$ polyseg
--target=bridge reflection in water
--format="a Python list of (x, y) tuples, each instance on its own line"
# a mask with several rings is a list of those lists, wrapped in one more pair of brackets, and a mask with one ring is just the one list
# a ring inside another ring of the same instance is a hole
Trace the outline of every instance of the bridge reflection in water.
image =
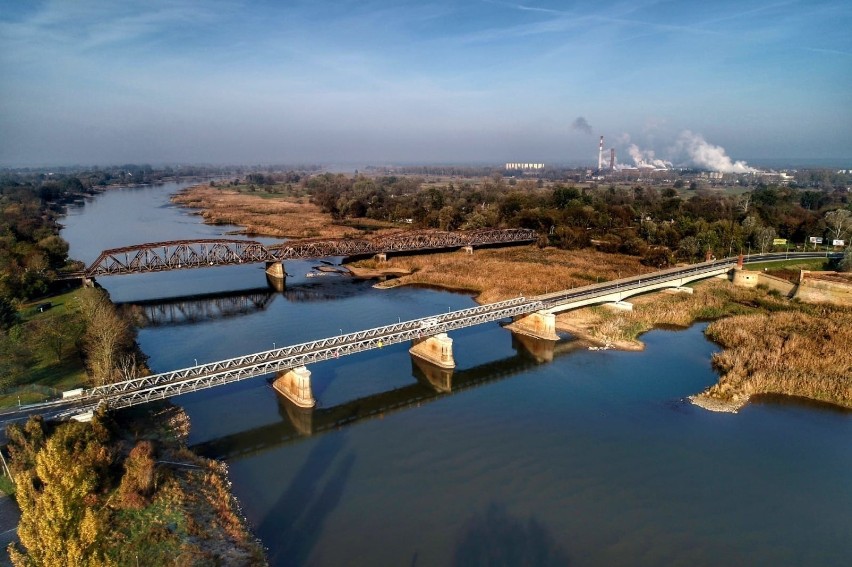
[(144, 300), (118, 304), (119, 307), (129, 312), (132, 317), (140, 326), (147, 327), (190, 325), (245, 315), (266, 310), (279, 295), (289, 301), (299, 303), (329, 301), (357, 293), (356, 289), (351, 286), (352, 280), (342, 280), (340, 285), (307, 284), (285, 287), (282, 281), (267, 277), (270, 286), (231, 291)]
[(564, 354), (585, 348), (585, 343), (575, 340), (561, 341), (543, 340), (512, 332), (512, 347), (518, 353), (514, 356), (460, 371), (438, 367), (412, 355), (412, 373), (417, 381), (410, 385), (360, 398), (328, 408), (319, 407), (309, 408), (299, 407), (282, 395), (278, 394), (279, 412), (284, 419), (280, 422), (229, 435), (194, 445), (192, 449), (202, 455), (216, 459), (236, 460), (296, 441), (304, 437), (351, 425), (364, 420), (383, 417), (389, 413), (414, 407), (473, 388), (517, 375)]

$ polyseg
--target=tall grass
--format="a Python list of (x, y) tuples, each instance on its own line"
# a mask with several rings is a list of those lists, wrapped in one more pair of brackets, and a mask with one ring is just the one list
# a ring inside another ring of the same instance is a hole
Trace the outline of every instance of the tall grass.
[(365, 229), (376, 230), (388, 225), (382, 223), (368, 223), (356, 227), (335, 223), (330, 214), (324, 213), (305, 197), (283, 196), (270, 196), (266, 198), (253, 194), (245, 194), (232, 190), (201, 185), (185, 189), (171, 198), (173, 202), (188, 207), (198, 209), (207, 224), (232, 224), (242, 226), (246, 234), (288, 238), (337, 238), (362, 235)]
[(726, 349), (714, 355), (713, 364), (722, 374), (720, 381), (701, 395), (710, 399), (742, 401), (755, 394), (780, 394), (805, 397), (852, 408), (852, 309), (826, 306), (807, 310), (755, 314), (719, 320), (708, 326), (707, 335)]
[(522, 295), (530, 296), (589, 284), (652, 271), (653, 269), (641, 265), (638, 258), (604, 253), (592, 250), (567, 251), (550, 248), (541, 249), (531, 245), (494, 249), (477, 249), (472, 256), (461, 252), (395, 257), (380, 265), (371, 260), (358, 262), (354, 265), (365, 267), (383, 267), (403, 269), (414, 273), (392, 281), (392, 285), (415, 284), (470, 291), (477, 294), (477, 300), (483, 304)]

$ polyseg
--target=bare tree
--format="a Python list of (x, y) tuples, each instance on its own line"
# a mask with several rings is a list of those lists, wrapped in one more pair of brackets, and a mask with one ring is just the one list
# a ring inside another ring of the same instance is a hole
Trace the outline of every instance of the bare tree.
[(829, 229), (834, 240), (842, 240), (852, 227), (852, 211), (845, 209), (837, 209), (826, 213), (824, 219), (826, 224)]
[(85, 324), (85, 331), (83, 339), (87, 362), (95, 385), (100, 385), (114, 381), (121, 374), (118, 368), (120, 355), (132, 346), (133, 332), (128, 320), (121, 316), (103, 291), (92, 289), (81, 295), (80, 308)]
[(756, 230), (755, 234), (756, 242), (762, 254), (764, 252), (772, 245), (773, 241), (777, 236), (775, 229), (768, 227), (761, 227)]

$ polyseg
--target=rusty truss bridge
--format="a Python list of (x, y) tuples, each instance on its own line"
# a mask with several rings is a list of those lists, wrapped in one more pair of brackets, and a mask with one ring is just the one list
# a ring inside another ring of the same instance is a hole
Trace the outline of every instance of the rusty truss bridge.
[(531, 242), (537, 239), (536, 231), (527, 229), (479, 229), (481, 230), (450, 232), (442, 231), (411, 231), (392, 234), (372, 239), (304, 239), (266, 246), (256, 241), (229, 239), (180, 240), (142, 244), (106, 250), (83, 271), (86, 277), (143, 273), (232, 265), (341, 256), (357, 256), (384, 253), (394, 253)]

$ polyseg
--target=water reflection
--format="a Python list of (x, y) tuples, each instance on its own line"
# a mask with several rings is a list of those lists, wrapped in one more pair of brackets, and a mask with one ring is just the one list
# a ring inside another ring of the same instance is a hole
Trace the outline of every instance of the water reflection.
[(142, 327), (174, 326), (192, 324), (249, 314), (265, 310), (273, 300), (276, 294), (266, 287), (247, 290), (185, 296), (166, 299), (143, 300), (131, 303), (121, 304), (122, 309), (129, 313), (135, 322)]
[(521, 340), (514, 333), (512, 345), (518, 353), (514, 356), (460, 371), (455, 371), (437, 367), (416, 357), (411, 357), (412, 375), (417, 381), (412, 384), (352, 400), (332, 407), (300, 408), (281, 395), (277, 397), (282, 421), (203, 442), (193, 446), (194, 450), (208, 457), (233, 461), (296, 441), (304, 437), (343, 427), (368, 419), (385, 416), (390, 413), (426, 403), (473, 388), (520, 374), (541, 363), (540, 356), (546, 348), (551, 360), (584, 347), (580, 341), (543, 341), (538, 346), (530, 336)]
[(465, 528), (455, 551), (453, 564), (460, 567), (483, 566), (513, 566), (520, 565), (534, 567), (566, 566), (570, 564), (568, 555), (557, 543), (550, 531), (533, 516), (525, 520), (511, 516), (501, 505), (491, 504), (486, 511), (473, 517)]
[(270, 564), (301, 565), (305, 563), (323, 532), (323, 525), (339, 503), (345, 486), (351, 474), (356, 458), (351, 451), (344, 452), (346, 436), (325, 436), (312, 450), (292, 481), (272, 508), (273, 513), (268, 515), (258, 529), (267, 538), (275, 538), (278, 544), (269, 551)]
[(124, 303), (115, 302), (126, 311), (140, 327), (163, 327), (189, 325), (247, 315), (266, 310), (277, 296), (283, 296), (288, 302), (298, 303), (332, 301), (349, 296), (354, 296), (360, 288), (353, 287), (350, 281), (343, 285), (303, 284), (290, 287), (283, 286), (283, 281), (269, 278), (269, 286), (246, 289), (139, 300)]

